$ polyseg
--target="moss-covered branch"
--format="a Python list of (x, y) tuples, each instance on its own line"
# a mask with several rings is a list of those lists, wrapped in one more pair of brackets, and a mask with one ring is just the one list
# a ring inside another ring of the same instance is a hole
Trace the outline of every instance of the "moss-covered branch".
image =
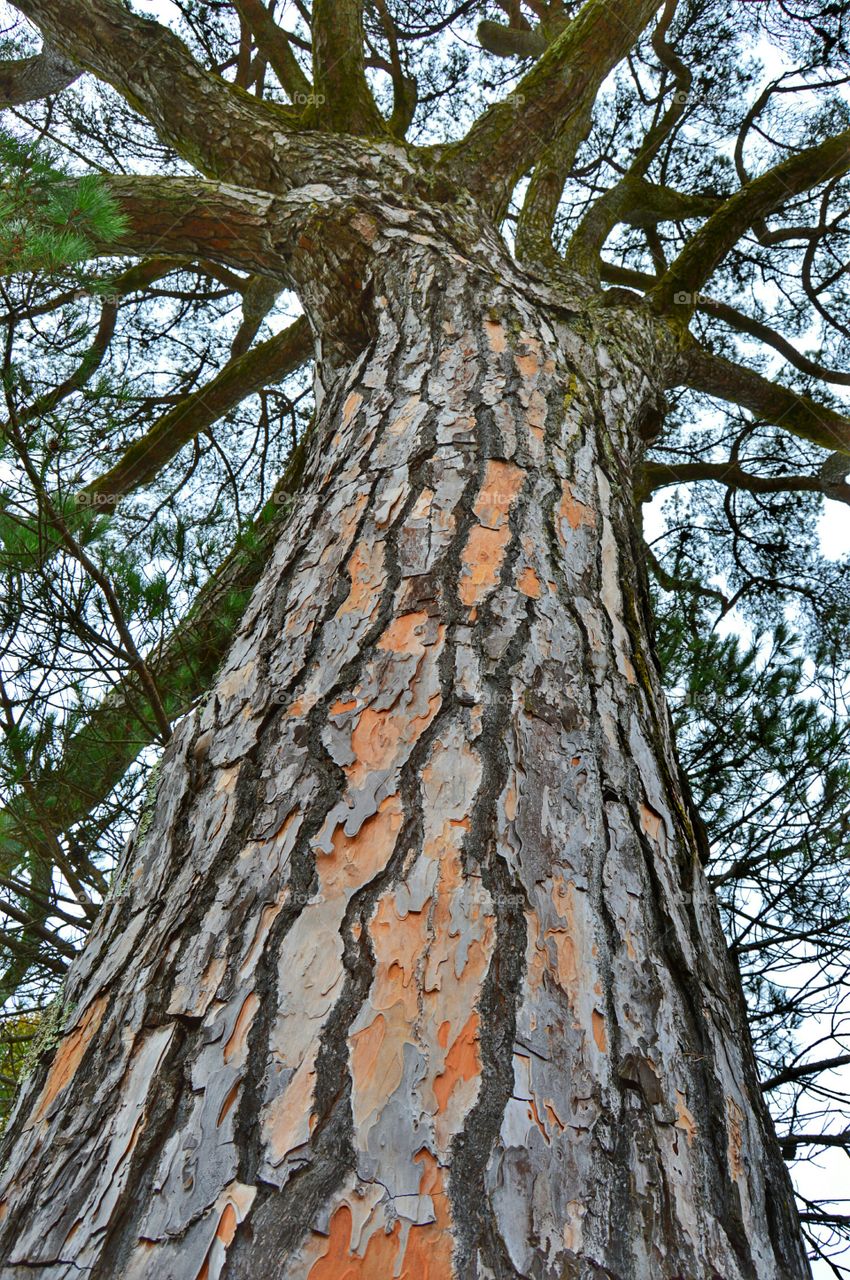
[(691, 388), (736, 404), (747, 409), (758, 417), (832, 452), (850, 455), (850, 419), (751, 370), (713, 353), (695, 343), (687, 350), (680, 381)]
[(261, 0), (236, 0), (236, 7), (252, 34), (260, 51), (268, 60), (283, 88), (295, 105), (301, 105), (313, 92), (312, 84), (298, 62), (286, 33), (274, 19)]
[(696, 306), (699, 291), (725, 257), (750, 227), (792, 198), (850, 170), (850, 129), (841, 133), (794, 155), (743, 186), (718, 209), (688, 242), (682, 252), (660, 279), (652, 294), (653, 304), (657, 310), (667, 313), (673, 312), (685, 324)]
[(312, 7), (312, 22), (313, 80), (315, 93), (314, 118), (321, 127), (350, 134), (379, 135), (388, 129), (377, 107), (366, 77), (364, 51), (363, 8), (362, 0), (314, 0)]
[(308, 360), (312, 353), (310, 331), (306, 320), (302, 316), (285, 330), (231, 361), (208, 383), (160, 417), (143, 437), (132, 444), (112, 467), (84, 488), (76, 499), (82, 505), (95, 505), (100, 510), (113, 508), (121, 497), (153, 479), (167, 462), (188, 442), (247, 397), (290, 374)]
[(21, 105), (59, 93), (82, 75), (82, 68), (45, 42), (40, 53), (32, 57), (9, 60), (0, 60), (0, 107)]
[(472, 127), (465, 138), (448, 150), (447, 163), (459, 182), (473, 192), (496, 218), (504, 214), (511, 191), (521, 175), (529, 171), (554, 139), (560, 137), (562, 147), (577, 146), (587, 128), (588, 115), (604, 78), (627, 54), (656, 9), (652, 0), (625, 0), (614, 10), (606, 0), (589, 0), (524, 77), (509, 98), (489, 108)]
[(16, 7), (40, 28), (46, 40), (66, 57), (111, 84), (137, 110), (149, 120), (164, 141), (207, 176), (238, 182), (257, 181), (277, 167), (275, 131), (297, 126), (301, 113), (264, 103), (199, 65), (179, 37), (160, 23), (139, 16), (115, 0), (16, 0)]

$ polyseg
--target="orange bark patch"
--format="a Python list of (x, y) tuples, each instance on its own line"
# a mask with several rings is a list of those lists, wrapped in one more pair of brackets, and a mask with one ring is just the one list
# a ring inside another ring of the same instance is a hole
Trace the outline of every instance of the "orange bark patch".
[(311, 1114), (316, 1071), (312, 1069), (314, 1059), (311, 1053), (300, 1065), (283, 1093), (271, 1102), (267, 1110), (266, 1134), (269, 1148), (275, 1158), (280, 1159), (307, 1139), (304, 1133), (305, 1118)]
[(527, 596), (533, 598), (539, 598), (542, 590), (540, 579), (535, 571), (531, 566), (527, 566), (523, 571), (520, 576), (517, 583), (518, 589)]
[[(196, 1280), (209, 1280), (211, 1254), (217, 1241), (225, 1253), (235, 1237), (239, 1223), (245, 1220), (255, 1197), (256, 1192), (254, 1187), (248, 1187), (238, 1183), (231, 1183), (224, 1194), (233, 1198), (226, 1199), (218, 1221), (213, 1242), (198, 1273)], [(222, 1196), (216, 1204), (220, 1206)], [(140, 1246), (147, 1242), (139, 1241)], [(222, 1260), (219, 1252), (219, 1265)]]
[(676, 1090), (676, 1108), (677, 1114), (676, 1127), (684, 1131), (689, 1147), (698, 1133), (695, 1118), (686, 1105), (685, 1096), (681, 1091)]
[(424, 945), (428, 919), (425, 913), (411, 911), (401, 918), (398, 914), (394, 895), (390, 894), (380, 900), (371, 931), (379, 964), (376, 972), (372, 1002), (375, 1008), (386, 1009), (400, 1001), (404, 1004), (405, 1012), (411, 1022), (416, 1019), (418, 994), (415, 976)]
[(225, 1247), (229, 1246), (235, 1235), (238, 1223), (236, 1212), (233, 1206), (228, 1203), (225, 1207), (218, 1225), (216, 1232), (216, 1237), (221, 1240)]
[(556, 1128), (559, 1133), (565, 1132), (566, 1124), (559, 1117), (552, 1104), (549, 1100), (544, 1100), (544, 1110), (549, 1121), (553, 1128)]
[[(423, 1173), (420, 1183), (420, 1194), (431, 1196), (435, 1212), (435, 1222), (421, 1227), (412, 1227), (402, 1265), (400, 1280), (451, 1280), (454, 1274), (452, 1263), (453, 1246), (448, 1198), (443, 1186), (443, 1172), (432, 1154), (424, 1150), (415, 1158), (423, 1163)], [(379, 1280), (376, 1273), (372, 1280)]]
[(58, 1095), (72, 1079), (100, 1025), (108, 1003), (108, 994), (104, 993), (91, 1004), (76, 1027), (62, 1038), (45, 1082), (39, 1102), (33, 1118), (36, 1122), (44, 1116)]
[(351, 1253), (352, 1213), (348, 1205), (344, 1204), (337, 1208), (331, 1218), (326, 1252), (312, 1266), (308, 1274), (308, 1280), (382, 1280), (393, 1276), (399, 1244), (400, 1221), (395, 1222), (391, 1233), (377, 1232), (370, 1237), (365, 1253), (362, 1257)]
[(343, 426), (348, 426), (359, 409), (363, 402), (363, 398), (357, 391), (352, 391), (347, 398), (343, 406), (341, 418)]
[(727, 1098), (727, 1107), (728, 1160), (731, 1174), (734, 1180), (738, 1181), (744, 1174), (745, 1170), (743, 1154), (743, 1112), (734, 1099)]
[(318, 870), (322, 890), (330, 894), (335, 891), (359, 887), (385, 866), (392, 853), (403, 818), (401, 802), (397, 794), (383, 799), (377, 812), (364, 823), (355, 837), (346, 836), (343, 826), (338, 826), (332, 838), (332, 854), (318, 856)]
[(236, 1081), (228, 1092), (221, 1106), (216, 1124), (219, 1128), (232, 1108), (238, 1096), (242, 1081), (241, 1077)]
[(640, 809), (640, 815), (641, 825), (644, 833), (650, 836), (653, 840), (657, 840), (663, 823), (663, 818), (654, 810), (645, 804), (641, 804)]
[(384, 568), (383, 543), (375, 542), (368, 544), (362, 542), (357, 544), (348, 562), (347, 568), (351, 583), (349, 594), (338, 610), (339, 615), (358, 613), (368, 617), (373, 612), (385, 579)]
[(525, 475), (521, 469), (512, 464), (500, 461), (492, 460), (487, 465), (484, 478), (474, 506), (474, 512), (480, 524), (492, 529), (500, 529), (505, 525), (512, 505), (521, 490)]
[(507, 336), (504, 328), (500, 323), (487, 320), (483, 323), (489, 347), (494, 354), (501, 354), (507, 349)]
[(223, 1052), (224, 1063), (229, 1063), (234, 1055), (242, 1056), (245, 1050), (248, 1034), (259, 1002), (255, 993), (251, 991), (245, 999), (236, 1020), (233, 1030), (224, 1047)]
[(356, 708), (357, 704), (357, 699), (352, 699), (345, 701), (339, 700), (334, 703), (329, 712), (329, 715), (336, 717), (344, 714)]
[(378, 1014), (370, 1025), (351, 1035), (351, 1053), (350, 1057), (352, 1077), (366, 1079), (374, 1076), (375, 1068), (386, 1033), (386, 1021), (383, 1014)]
[(582, 526), (595, 527), (595, 514), (592, 508), (575, 498), (569, 482), (564, 481), (562, 488), (562, 497), (559, 509), (560, 518), (566, 521), (574, 531)]
[(594, 1040), (598, 1049), (602, 1053), (607, 1053), (607, 1040), (604, 1016), (598, 1011), (594, 1009), (592, 1012), (592, 1028)]
[(496, 530), (476, 525), (470, 532), (462, 557), (461, 578), (459, 595), (463, 604), (470, 607), (480, 602), (489, 591), (497, 585), (506, 547), (510, 537), (509, 527)]
[(540, 369), (540, 358), (535, 353), (515, 356), (515, 364), (523, 379), (528, 380), (536, 377)]
[(383, 650), (401, 654), (421, 656), (425, 648), (422, 637), (428, 622), (428, 615), (423, 611), (404, 614), (392, 621), (377, 642), (377, 647)]
[(364, 709), (352, 733), (351, 744), (356, 760), (346, 771), (353, 785), (359, 786), (369, 773), (390, 767), (398, 757), (400, 745), (415, 742), (436, 714), (441, 703), (441, 695), (435, 692), (428, 700), (427, 709), (422, 716), (410, 715), (408, 707), (377, 712), (371, 708)]
[(433, 1086), (439, 1112), (443, 1112), (450, 1096), (459, 1082), (466, 1082), (480, 1075), (480, 1062), (478, 1036), (479, 1020), (477, 1013), (473, 1012), (458, 1036), (447, 1053), (443, 1070), (436, 1078)]

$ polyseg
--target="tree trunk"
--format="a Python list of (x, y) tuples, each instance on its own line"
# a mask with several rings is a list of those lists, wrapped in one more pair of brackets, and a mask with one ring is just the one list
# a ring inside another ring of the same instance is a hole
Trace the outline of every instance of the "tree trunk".
[(651, 646), (631, 480), (671, 354), (643, 312), (564, 299), (523, 275), (492, 239), (461, 253), (449, 239), (398, 231), (385, 239), (371, 285), (374, 332), (361, 356), (328, 372), (302, 494), (206, 704), (179, 724), (163, 767), (154, 819), (130, 844), (110, 899), (68, 981), (59, 1048), (30, 1076), (10, 1127), (0, 1202), (3, 1278), (374, 1280), (463, 1277), (773, 1280), (808, 1276), (791, 1191), (756, 1080), (739, 981), (728, 959), (678, 769)]

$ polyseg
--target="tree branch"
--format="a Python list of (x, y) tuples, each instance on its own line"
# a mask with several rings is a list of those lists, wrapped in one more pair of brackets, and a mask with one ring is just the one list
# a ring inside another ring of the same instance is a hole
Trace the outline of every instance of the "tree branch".
[(652, 293), (653, 306), (660, 312), (668, 313), (675, 309), (682, 322), (686, 324), (696, 305), (698, 292), (720, 263), (753, 224), (778, 208), (788, 199), (850, 170), (850, 129), (797, 153), (741, 188), (722, 205), (695, 234), (661, 278)]
[(83, 69), (45, 41), (40, 54), (22, 59), (0, 61), (0, 108), (21, 105), (59, 93), (80, 77)]
[[(725, 303), (700, 293), (696, 303), (697, 310), (721, 320), (738, 331), (747, 334), (772, 347), (787, 361), (802, 372), (826, 382), (838, 385), (850, 385), (850, 373), (825, 367), (810, 359), (796, 349), (785, 337), (764, 323)], [(634, 288), (648, 293), (657, 283), (658, 277), (629, 268), (603, 261), (600, 270), (601, 279), (606, 282)]]
[(126, 229), (119, 240), (95, 248), (106, 254), (178, 254), (194, 259), (202, 257), (239, 270), (287, 279), (286, 245), (280, 228), (275, 232), (273, 212), (275, 202), (271, 195), (200, 179), (170, 177), (109, 175), (102, 178), (103, 184), (116, 201), (127, 222)]
[[(171, 721), (186, 713), (210, 684), (230, 644), (249, 597), (279, 536), (288, 509), (278, 499), (299, 490), (309, 436), (305, 436), (295, 449), (273, 499), (259, 515), (248, 538), (236, 546), (198, 593), (195, 602), (170, 636), (144, 657)], [(156, 737), (151, 724), (136, 713), (141, 687), (137, 673), (129, 671), (67, 741), (61, 763), (32, 779), (32, 790), (15, 795), (0, 813), (0, 862), (20, 860), (37, 813), (43, 816), (57, 835), (67, 832), (107, 798), (138, 755)]]
[(671, 464), (649, 461), (640, 468), (640, 495), (642, 499), (661, 488), (676, 484), (703, 481), (715, 481), (728, 487), (742, 489), (755, 493), (796, 492), (808, 491), (819, 492), (833, 499), (850, 504), (850, 484), (830, 482), (824, 475), (798, 475), (763, 477), (747, 472), (737, 463), (731, 461), (718, 463), (706, 462)]
[(809, 1076), (835, 1069), (843, 1066), (850, 1065), (850, 1054), (843, 1054), (816, 1062), (803, 1064), (785, 1069), (761, 1083), (762, 1091), (769, 1091), (787, 1083), (791, 1083)]
[(739, 405), (749, 410), (757, 416), (821, 447), (845, 455), (850, 455), (850, 419), (757, 373), (709, 351), (694, 342), (687, 350), (680, 382), (694, 389)]
[(321, 127), (343, 133), (366, 135), (379, 135), (387, 132), (387, 125), (377, 107), (366, 77), (364, 55), (363, 0), (312, 0), (312, 23), (313, 77), (316, 101), (312, 116)]
[(606, 0), (589, 0), (519, 83), (509, 98), (489, 108), (476, 122), (463, 140), (447, 149), (446, 160), (456, 180), (476, 195), (495, 218), (503, 216), (512, 190), (521, 175), (529, 171), (551, 142), (559, 136), (563, 145), (577, 147), (587, 127), (588, 115), (603, 80), (628, 52), (655, 11), (655, 0), (625, 0), (615, 8)]
[(284, 90), (295, 104), (305, 103), (313, 91), (312, 84), (298, 62), (286, 33), (274, 19), (261, 0), (236, 0), (236, 7), (251, 31), (258, 47), (269, 62)]
[(161, 417), (142, 438), (132, 444), (111, 468), (89, 484), (76, 497), (80, 506), (96, 506), (98, 510), (112, 510), (121, 497), (153, 479), (161, 469), (185, 444), (247, 397), (290, 374), (312, 356), (312, 343), (308, 323), (302, 316), (281, 333), (231, 361), (206, 385), (187, 397)]
[(16, 7), (40, 28), (47, 42), (69, 59), (111, 84), (137, 110), (149, 120), (163, 140), (207, 176), (261, 186), (269, 177), (284, 183), (290, 169), (274, 133), (297, 126), (301, 112), (265, 103), (238, 89), (197, 64), (182, 41), (164, 25), (136, 15), (115, 0), (16, 0)]
[(633, 226), (653, 227), (659, 222), (709, 216), (717, 207), (719, 199), (710, 195), (683, 193), (666, 186), (648, 182), (636, 173), (629, 172), (621, 181), (598, 198), (587, 211), (570, 239), (565, 256), (566, 265), (598, 283), (602, 247), (617, 223), (626, 223)]

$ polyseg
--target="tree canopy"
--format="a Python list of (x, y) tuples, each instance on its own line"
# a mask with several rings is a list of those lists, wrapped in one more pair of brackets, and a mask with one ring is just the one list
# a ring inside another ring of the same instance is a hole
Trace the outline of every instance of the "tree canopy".
[[(850, 564), (819, 537), (823, 513), (850, 504), (850, 267), (850, 54), (845, 6), (809, 0), (735, 4), (688, 0), (563, 3), (559, 0), (366, 0), (169, 0), (158, 5), (102, 0), (20, 0), (3, 10), (0, 161), (4, 416), (0, 461), (0, 718), (5, 736), (0, 755), (0, 979), (5, 1007), (0, 1086), (11, 1096), (25, 1043), (38, 1050), (38, 1012), (60, 997), (62, 977), (97, 912), (122, 843), (149, 803), (151, 767), (177, 720), (205, 693), (297, 490), (318, 380), (352, 352), (320, 340), (301, 313), (320, 274), (335, 269), (334, 246), (322, 242), (323, 201), (361, 218), (360, 189), (451, 211), (469, 201), (500, 228), (523, 268), (604, 306), (634, 307), (658, 316), (678, 374), (643, 424), (646, 567), (654, 583), (659, 658), (671, 698), (683, 765), (705, 824), (705, 856), (747, 990), (760, 1069), (789, 1161), (849, 1145), (837, 1068), (850, 1063), (845, 1011), (850, 960), (848, 644)], [(803, 1218), (813, 1249), (841, 1260), (850, 1218), (841, 1204), (804, 1203)], [(353, 350), (359, 279), (351, 278)], [(822, 1043), (800, 1038), (816, 1017)]]

